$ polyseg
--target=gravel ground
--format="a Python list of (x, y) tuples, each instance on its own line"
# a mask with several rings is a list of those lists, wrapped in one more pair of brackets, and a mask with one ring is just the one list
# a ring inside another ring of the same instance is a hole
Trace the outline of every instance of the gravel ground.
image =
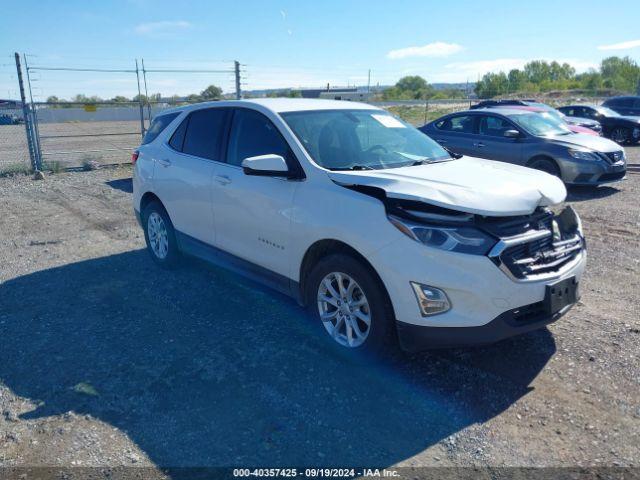
[(120, 466), (148, 466), (146, 474), (162, 476), (158, 467), (205, 466), (377, 465), (382, 466), (640, 466), (640, 320), (636, 297), (640, 281), (640, 207), (640, 147), (628, 147), (629, 162), (636, 165), (625, 182), (604, 188), (571, 190), (569, 199), (584, 220), (589, 249), (588, 269), (582, 285), (582, 300), (568, 315), (549, 328), (483, 348), (434, 351), (362, 367), (347, 365), (327, 355), (296, 303), (231, 274), (191, 261), (175, 272), (160, 271), (149, 259), (130, 204), (130, 168), (53, 175), (40, 182), (26, 177), (0, 178), (1, 206), (0, 225), (0, 466), (93, 466), (95, 475), (109, 477)]

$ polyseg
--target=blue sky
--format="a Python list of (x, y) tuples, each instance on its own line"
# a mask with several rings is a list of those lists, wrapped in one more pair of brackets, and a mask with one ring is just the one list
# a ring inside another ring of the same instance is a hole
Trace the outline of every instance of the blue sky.
[[(372, 84), (389, 84), (406, 74), (420, 74), (430, 82), (471, 82), (487, 71), (507, 70), (533, 59), (568, 61), (580, 71), (597, 66), (601, 59), (610, 55), (629, 55), (640, 62), (640, 11), (636, 0), (616, 0), (614, 9), (611, 2), (540, 0), (522, 5), (518, 2), (485, 0), (481, 2), (409, 0), (389, 1), (296, 1), (282, 0), (188, 1), (140, 0), (96, 1), (0, 1), (4, 21), (0, 34), (0, 97), (17, 95), (12, 56), (13, 51), (27, 54), (31, 65), (77, 67), (134, 68), (134, 58), (144, 58), (147, 69), (178, 68), (229, 69), (234, 58), (244, 64), (244, 88), (309, 87), (325, 85), (366, 84), (368, 69), (372, 70)], [(33, 71), (34, 94), (41, 99), (53, 93), (65, 98), (78, 93), (106, 96), (136, 94), (135, 74), (34, 72)], [(148, 76), (149, 90), (167, 95), (193, 93), (214, 82), (228, 92), (234, 87), (231, 74), (185, 74), (153, 73)]]

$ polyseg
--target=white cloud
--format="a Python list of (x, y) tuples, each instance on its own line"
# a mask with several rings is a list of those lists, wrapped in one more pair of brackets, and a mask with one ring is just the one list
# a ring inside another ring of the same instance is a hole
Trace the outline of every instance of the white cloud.
[(633, 41), (628, 41), (614, 44), (597, 46), (598, 50), (625, 50), (640, 47), (640, 40), (631, 40)]
[(163, 21), (143, 23), (138, 25), (134, 28), (135, 33), (144, 36), (160, 36), (172, 34), (181, 31), (189, 29), (193, 26), (190, 22), (182, 20), (176, 21)]
[(434, 42), (429, 44), (421, 46), (415, 46), (389, 51), (387, 54), (387, 58), (392, 59), (402, 59), (412, 57), (445, 57), (462, 51), (464, 48), (460, 45), (452, 43), (438, 42)]

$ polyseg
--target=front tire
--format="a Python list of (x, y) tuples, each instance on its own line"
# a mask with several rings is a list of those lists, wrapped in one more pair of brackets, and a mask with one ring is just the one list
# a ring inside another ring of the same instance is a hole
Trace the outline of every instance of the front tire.
[(180, 255), (172, 223), (164, 207), (158, 201), (152, 201), (143, 209), (142, 216), (142, 220), (147, 248), (153, 261), (160, 266), (167, 269), (174, 268), (178, 263)]
[(612, 140), (621, 145), (625, 144), (630, 142), (631, 136), (631, 132), (629, 129), (622, 127), (617, 127), (612, 130), (611, 135), (611, 140)]
[(332, 254), (320, 260), (314, 267), (308, 276), (306, 296), (309, 312), (319, 328), (319, 333), (329, 347), (339, 354), (352, 358), (383, 353), (393, 346), (395, 338), (394, 317), (386, 291), (377, 276), (359, 260), (344, 254)]
[(533, 160), (528, 166), (531, 168), (546, 172), (559, 178), (561, 178), (561, 174), (560, 170), (555, 162), (549, 159), (545, 158), (539, 158)]

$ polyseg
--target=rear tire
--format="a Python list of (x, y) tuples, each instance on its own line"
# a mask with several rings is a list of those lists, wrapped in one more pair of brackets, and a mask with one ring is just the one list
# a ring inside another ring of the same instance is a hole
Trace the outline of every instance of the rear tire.
[(528, 166), (535, 169), (546, 172), (559, 178), (561, 178), (561, 174), (560, 170), (555, 162), (549, 159), (545, 158), (539, 158), (533, 160)]
[(307, 278), (305, 295), (308, 305), (308, 310), (317, 327), (318, 333), (330, 349), (339, 355), (349, 359), (362, 359), (389, 351), (396, 345), (395, 320), (386, 290), (374, 273), (360, 261), (346, 254), (331, 254), (318, 262), (312, 269)]
[(174, 268), (179, 263), (180, 255), (175, 235), (175, 231), (171, 221), (167, 213), (162, 204), (157, 201), (152, 201), (142, 210), (142, 221), (147, 249), (155, 263), (163, 268), (169, 269)]

